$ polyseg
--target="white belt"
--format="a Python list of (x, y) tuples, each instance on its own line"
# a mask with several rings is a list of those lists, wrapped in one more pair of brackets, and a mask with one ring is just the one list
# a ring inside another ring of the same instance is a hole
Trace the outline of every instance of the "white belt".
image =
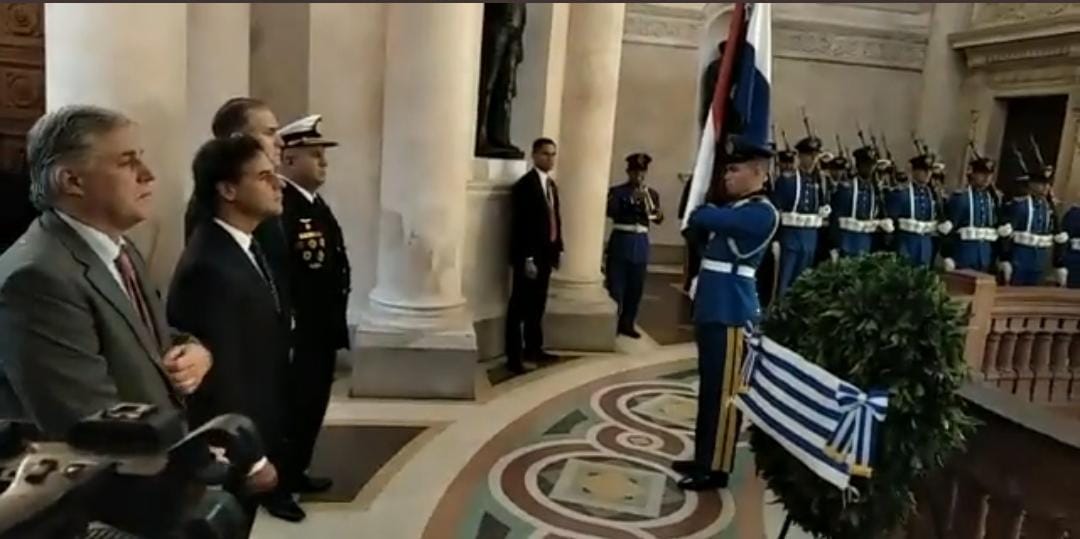
[(877, 220), (864, 221), (848, 217), (843, 217), (839, 219), (839, 228), (848, 232), (861, 233), (870, 233), (874, 232), (878, 229), (879, 225)]
[(724, 262), (707, 259), (703, 259), (701, 267), (704, 270), (718, 273), (733, 274), (743, 277), (753, 279), (756, 277), (756, 268), (750, 266), (740, 265), (737, 266), (729, 262)]
[(1019, 245), (1037, 248), (1042, 248), (1051, 247), (1054, 239), (1052, 235), (1043, 235), (1026, 232), (1014, 232), (1013, 237), (1013, 241)]
[(820, 228), (823, 223), (823, 218), (818, 214), (807, 214), (791, 212), (786, 212), (780, 214), (782, 226), (800, 228)]
[(614, 230), (624, 232), (641, 234), (645, 234), (649, 232), (649, 227), (639, 224), (614, 224), (612, 228)]
[(996, 241), (999, 236), (997, 230), (993, 228), (963, 227), (957, 231), (962, 241)]
[(915, 234), (926, 235), (936, 232), (937, 228), (937, 224), (934, 222), (926, 222), (913, 219), (902, 218), (898, 220), (899, 228), (902, 231)]
[(1080, 238), (1073, 238), (1075, 239), (1071, 239), (1070, 244), (1071, 249), (1080, 251)]

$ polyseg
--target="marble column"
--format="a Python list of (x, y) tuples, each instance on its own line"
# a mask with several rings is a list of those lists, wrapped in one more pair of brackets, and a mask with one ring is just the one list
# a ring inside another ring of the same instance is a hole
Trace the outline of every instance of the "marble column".
[(970, 120), (970, 109), (963, 106), (963, 86), (966, 69), (963, 53), (954, 50), (949, 42), (949, 35), (969, 28), (972, 15), (973, 3), (934, 3), (932, 7), (929, 36), (923, 70), (917, 128), (917, 132), (933, 150), (946, 160), (948, 182), (953, 183), (963, 181), (964, 159)]
[(328, 151), (329, 170), (327, 183), (320, 192), (333, 209), (342, 227), (352, 267), (352, 291), (349, 304), (349, 321), (355, 322), (368, 300), (368, 294), (375, 282), (378, 236), (383, 114), (383, 76), (386, 59), (386, 5), (379, 3), (311, 3), (310, 10), (309, 104), (307, 112), (323, 114), (322, 130), (326, 136), (341, 143), (339, 147)]
[(309, 95), (310, 44), (311, 16), (313, 3), (273, 2), (257, 2), (251, 4), (250, 13), (251, 26), (250, 39), (250, 85), (252, 95), (267, 102), (282, 123), (290, 122), (307, 114)]
[(542, 136), (558, 139), (561, 116), (561, 105), (566, 58), (566, 43), (570, 5), (565, 3), (530, 3), (527, 7), (527, 22), (523, 43), (525, 53), (524, 59), (517, 72), (518, 93), (513, 102), (512, 141), (528, 153), (528, 146), (535, 139)]
[(121, 111), (137, 122), (147, 162), (157, 177), (154, 196), (155, 216), (132, 231), (131, 237), (148, 260), (153, 281), (160, 287), (167, 285), (182, 246), (182, 217), (185, 205), (184, 184), (190, 181), (187, 130), (187, 8), (186, 4), (68, 3), (50, 3), (45, 6), (46, 105), (49, 111), (68, 104), (93, 104)]
[[(230, 98), (249, 95), (250, 59), (250, 3), (191, 3), (187, 5), (188, 21), (187, 91), (188, 101), (188, 150), (191, 157), (201, 145), (212, 137), (211, 124), (215, 112)], [(194, 185), (187, 181), (184, 192), (185, 197), (189, 195)]]
[(625, 6), (621, 3), (602, 4), (581, 3), (571, 5), (570, 11), (558, 160), (554, 174), (559, 186), (565, 248), (560, 267), (553, 279), (545, 323), (545, 347), (559, 350), (612, 351), (614, 347), (616, 325), (615, 306), (604, 288), (601, 270), (604, 236), (606, 199), (612, 155)]
[(473, 398), (476, 368), (476, 338), (462, 289), (462, 259), (466, 219), (466, 186), (473, 173), (473, 150), (483, 4), (446, 4), (389, 4), (387, 8), (385, 68), (378, 257), (375, 288), (369, 293), (369, 302), (360, 319), (352, 379), (353, 396)]

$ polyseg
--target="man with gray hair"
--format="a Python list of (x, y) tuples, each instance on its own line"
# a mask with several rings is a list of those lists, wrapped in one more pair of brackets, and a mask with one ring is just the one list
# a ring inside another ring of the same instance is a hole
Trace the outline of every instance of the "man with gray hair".
[(80, 419), (121, 402), (140, 402), (171, 410), (179, 407), (183, 398), (196, 390), (212, 364), (209, 352), (198, 341), (168, 329), (159, 295), (146, 278), (145, 261), (123, 234), (151, 215), (154, 176), (145, 164), (135, 123), (120, 113), (93, 106), (68, 106), (41, 117), (27, 136), (32, 203), (43, 213), (0, 259), (0, 418), (30, 420), (49, 436), (62, 436)]

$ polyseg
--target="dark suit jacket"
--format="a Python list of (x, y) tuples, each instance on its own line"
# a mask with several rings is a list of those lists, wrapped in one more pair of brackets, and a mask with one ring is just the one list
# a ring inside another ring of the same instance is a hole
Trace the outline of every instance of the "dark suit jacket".
[(536, 170), (531, 170), (515, 183), (511, 191), (511, 213), (510, 262), (515, 267), (521, 267), (527, 258), (533, 257), (538, 264), (557, 268), (563, 247), (560, 206), (557, 186), (552, 181), (552, 186), (557, 232), (555, 243), (550, 241), (550, 219), (547, 200), (539, 175)]
[[(260, 243), (265, 253), (269, 263), (278, 273), (285, 275), (287, 270), (287, 248), (282, 223), (280, 217), (275, 217), (266, 220), (256, 228), (253, 235)], [(206, 222), (213, 222), (213, 217), (193, 196), (189, 200), (184, 217), (184, 236), (186, 244), (200, 225)]]
[(337, 220), (328, 206), (311, 202), (290, 183), (286, 183), (283, 193), (283, 212), (281, 220), (289, 250), (289, 274), (296, 325), (296, 342), (298, 346), (323, 347), (336, 350), (349, 347), (349, 339), (346, 312), (351, 280), (351, 272), (342, 231)]
[(20, 239), (0, 259), (0, 418), (31, 419), (50, 436), (63, 436), (76, 421), (119, 402), (140, 402), (175, 409), (180, 406), (180, 397), (175, 393), (159, 361), (165, 348), (181, 336), (167, 328), (159, 293), (150, 286), (144, 261), (132, 246), (133, 264), (158, 333), (166, 342), (158, 344), (145, 328), (132, 303), (103, 261), (78, 234), (51, 210), (35, 220)]
[(223, 413), (241, 413), (254, 421), (272, 458), (281, 452), (284, 371), (290, 358), (290, 319), (286, 288), (280, 286), (281, 310), (276, 306), (270, 289), (251, 260), (236, 241), (220, 226), (209, 220), (195, 230), (178, 263), (168, 297), (168, 319), (174, 326), (190, 333), (200, 340), (212, 353), (215, 362), (200, 388), (189, 399), (189, 420), (194, 426)]

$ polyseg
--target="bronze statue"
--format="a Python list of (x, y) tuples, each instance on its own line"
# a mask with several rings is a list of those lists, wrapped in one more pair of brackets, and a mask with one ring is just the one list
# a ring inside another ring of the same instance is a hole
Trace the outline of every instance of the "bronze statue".
[(510, 142), (511, 101), (516, 94), (516, 71), (523, 58), (523, 38), (526, 19), (526, 3), (484, 3), (483, 35), (481, 61), (479, 100), (475, 151), (477, 156), (510, 159), (524, 158), (524, 153)]

